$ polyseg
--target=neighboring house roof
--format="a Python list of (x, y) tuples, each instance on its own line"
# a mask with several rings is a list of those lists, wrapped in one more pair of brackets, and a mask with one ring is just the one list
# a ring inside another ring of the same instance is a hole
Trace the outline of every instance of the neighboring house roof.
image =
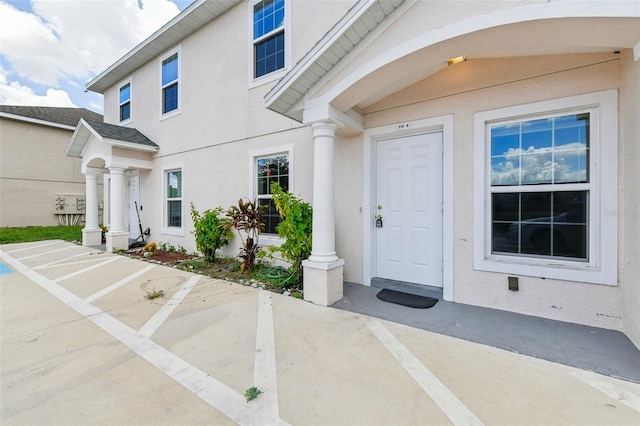
[(233, 7), (242, 2), (242, 0), (197, 0), (149, 37), (88, 83), (85, 89), (100, 93), (104, 93), (107, 89), (128, 76), (135, 70), (150, 61), (156, 58), (179, 42), (205, 25), (219, 17)]
[(95, 122), (103, 122), (103, 116), (95, 112), (82, 108), (56, 107), (26, 106), (22, 106), (0, 105), (0, 117), (32, 122), (38, 124), (46, 125), (74, 130), (82, 117)]
[(82, 158), (84, 149), (92, 135), (100, 141), (111, 145), (138, 151), (153, 152), (157, 152), (160, 147), (148, 138), (137, 129), (88, 120), (81, 119), (65, 150), (65, 155), (73, 157)]

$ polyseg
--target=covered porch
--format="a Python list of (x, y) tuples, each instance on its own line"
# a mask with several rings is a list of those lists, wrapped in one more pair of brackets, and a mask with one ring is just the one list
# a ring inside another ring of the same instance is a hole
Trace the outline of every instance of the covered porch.
[[(103, 231), (99, 222), (100, 204), (105, 209), (104, 224), (108, 229), (106, 236), (106, 250), (110, 252), (129, 248), (130, 231), (128, 228), (132, 221), (130, 217), (131, 206), (135, 204), (136, 210), (139, 197), (139, 171), (152, 169), (152, 156), (160, 147), (136, 129), (109, 124), (90, 121), (81, 119), (65, 151), (65, 155), (82, 159), (81, 170), (86, 180), (86, 211), (82, 242), (83, 246), (98, 246), (102, 244)], [(104, 200), (99, 200), (98, 182), (101, 175), (104, 183)]]

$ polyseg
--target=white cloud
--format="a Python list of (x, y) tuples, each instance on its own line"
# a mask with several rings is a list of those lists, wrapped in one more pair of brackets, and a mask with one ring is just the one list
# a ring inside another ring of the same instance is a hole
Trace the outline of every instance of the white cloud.
[(492, 163), (491, 172), (491, 181), (493, 185), (517, 185), (521, 182), (525, 184), (560, 182), (577, 182), (586, 180), (587, 172), (587, 151), (586, 144), (581, 142), (566, 143), (562, 146), (538, 148), (530, 147), (528, 149), (510, 148), (501, 157), (497, 157)]
[[(0, 0), (0, 33), (2, 52), (7, 74), (14, 74), (35, 83), (52, 87), (46, 95), (58, 96), (59, 88), (64, 85), (84, 86), (87, 81), (102, 71), (180, 12), (174, 2), (167, 0), (143, 0), (140, 7), (137, 0), (31, 0), (33, 13), (21, 11)], [(28, 87), (15, 81), (10, 83), (4, 80), (2, 90), (28, 93)]]
[(50, 88), (46, 91), (46, 95), (39, 95), (35, 93), (32, 88), (24, 85), (17, 81), (8, 82), (6, 76), (6, 71), (0, 66), (0, 104), (9, 105), (49, 106), (68, 107), (76, 107), (66, 91), (57, 89)]

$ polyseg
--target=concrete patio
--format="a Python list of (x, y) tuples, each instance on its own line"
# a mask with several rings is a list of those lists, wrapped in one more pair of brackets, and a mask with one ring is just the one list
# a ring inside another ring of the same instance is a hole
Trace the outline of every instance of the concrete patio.
[[(297, 299), (59, 241), (0, 245), (1, 262), (9, 268), (0, 276), (1, 304), (1, 424), (79, 424), (257, 424), (378, 425), (393, 424), (638, 424), (640, 420), (640, 385), (634, 382), (634, 349), (629, 353), (631, 364), (614, 373), (628, 381), (596, 373), (601, 362), (593, 359), (581, 369), (544, 359), (544, 354), (523, 355), (490, 341), (479, 343), (454, 332), (462, 332), (487, 340), (492, 333), (471, 333), (471, 310), (455, 324), (447, 317), (453, 309), (441, 301), (429, 311), (440, 316), (453, 332), (438, 329), (438, 321), (415, 319), (404, 307), (389, 307), (369, 313), (356, 312), (371, 308), (375, 290), (360, 286), (347, 286), (341, 309), (319, 307)], [(255, 400), (247, 402), (243, 393), (254, 385), (263, 392)], [(542, 340), (524, 345), (533, 348), (546, 347), (542, 330), (534, 332)], [(163, 289), (164, 297), (148, 301), (144, 295)], [(577, 341), (570, 341), (554, 352), (567, 352)], [(502, 321), (481, 323), (487, 330)], [(515, 325), (526, 328), (526, 317)], [(564, 341), (563, 334), (555, 334), (557, 341)], [(603, 330), (594, 335), (611, 336)]]

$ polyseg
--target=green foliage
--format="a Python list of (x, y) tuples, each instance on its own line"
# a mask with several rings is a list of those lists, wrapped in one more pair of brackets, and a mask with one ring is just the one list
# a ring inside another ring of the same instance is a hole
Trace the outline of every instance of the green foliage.
[(155, 288), (154, 287), (153, 291), (149, 292), (145, 295), (145, 298), (149, 300), (153, 300), (157, 298), (163, 297), (165, 293), (164, 290), (155, 290)]
[(302, 261), (308, 258), (311, 254), (312, 242), (312, 207), (307, 203), (299, 199), (290, 192), (284, 192), (277, 182), (271, 183), (271, 191), (276, 208), (282, 219), (280, 223), (276, 228), (279, 236), (285, 240), (283, 244), (279, 247), (275, 247), (269, 248), (273, 251), (280, 252), (283, 259), (291, 264), (290, 270), (294, 275), (295, 283), (301, 285), (303, 281), (303, 274)]
[(191, 215), (194, 225), (194, 233), (198, 250), (202, 253), (207, 261), (212, 262), (215, 260), (215, 255), (217, 250), (227, 245), (232, 238), (233, 234), (227, 225), (228, 220), (220, 216), (223, 210), (220, 206), (212, 210), (205, 210), (202, 214), (197, 211), (192, 202), (191, 204)]
[(227, 229), (231, 228), (236, 229), (240, 237), (243, 242), (243, 246), (238, 257), (242, 260), (241, 271), (244, 273), (249, 273), (254, 269), (256, 258), (260, 250), (258, 243), (260, 232), (264, 229), (263, 216), (266, 206), (259, 206), (256, 201), (245, 201), (239, 198), (237, 206), (232, 206), (227, 210), (226, 215), (229, 219), (226, 225)]
[(244, 395), (247, 401), (248, 402), (254, 399), (261, 393), (263, 392), (254, 386), (246, 390)]
[(82, 230), (83, 226), (29, 226), (27, 227), (4, 227), (0, 228), (0, 244), (38, 241), (58, 239), (68, 241), (80, 241), (82, 238)]

